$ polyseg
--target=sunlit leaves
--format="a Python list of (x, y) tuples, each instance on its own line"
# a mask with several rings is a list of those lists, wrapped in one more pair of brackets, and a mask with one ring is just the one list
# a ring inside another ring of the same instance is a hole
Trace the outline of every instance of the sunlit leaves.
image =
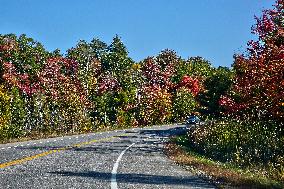
[(179, 83), (176, 88), (184, 87), (184, 88), (188, 90), (188, 92), (192, 93), (193, 96), (195, 96), (200, 92), (200, 88), (199, 84), (200, 86), (198, 79), (195, 79), (189, 76), (185, 75), (184, 75)]
[[(24, 130), (24, 133), (28, 133), (34, 130), (48, 131), (62, 128), (62, 131), (68, 131), (63, 127), (71, 125), (69, 130), (77, 128), (78, 122), (82, 123), (82, 120), (86, 120), (82, 126), (89, 123), (86, 111), (91, 105), (87, 98), (86, 93), (78, 78), (78, 63), (73, 60), (61, 57), (60, 53), (49, 53), (44, 49), (42, 45), (36, 42), (32, 39), (22, 35), (18, 38), (14, 35), (0, 36), (0, 52), (1, 78), (8, 91), (11, 96), (10, 106), (11, 112), (9, 123), (9, 128), (14, 129), (15, 134)], [(72, 119), (75, 115), (81, 119)]]
[(5, 89), (3, 85), (0, 85), (0, 128), (1, 128), (7, 125), (10, 120), (11, 114), (10, 99), (11, 99), (10, 95), (9, 95), (7, 90)]
[(185, 87), (180, 87), (176, 92), (173, 99), (173, 112), (174, 120), (177, 121), (182, 121), (182, 122), (190, 115), (194, 112), (196, 111), (198, 104), (194, 97), (193, 93), (190, 91)]
[(144, 124), (159, 124), (163, 123), (171, 118), (172, 99), (172, 95), (165, 89), (163, 89), (158, 85), (152, 85), (146, 86), (146, 85), (141, 88), (141, 95), (139, 107), (140, 109), (140, 115), (141, 123)]
[[(235, 110), (239, 114), (244, 113), (255, 118), (275, 119), (282, 120), (284, 119), (284, 111), (280, 104), (284, 101), (284, 87), (283, 83), (284, 57), (284, 29), (283, 20), (284, 16), (283, 7), (283, 1), (277, 1), (277, 4), (273, 10), (267, 10), (263, 11), (263, 16), (259, 18), (256, 18), (257, 22), (253, 30), (259, 37), (258, 41), (249, 41), (248, 55), (235, 55), (235, 62), (233, 66), (236, 73), (232, 94), (231, 95), (234, 100), (229, 107), (229, 111)], [(227, 100), (223, 99), (222, 103)]]

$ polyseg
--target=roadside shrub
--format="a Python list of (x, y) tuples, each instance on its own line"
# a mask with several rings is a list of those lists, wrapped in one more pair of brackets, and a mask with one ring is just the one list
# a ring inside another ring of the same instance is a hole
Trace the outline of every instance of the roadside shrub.
[(243, 167), (251, 167), (258, 166), (271, 167), (271, 169), (278, 170), (279, 174), (283, 174), (284, 162), (284, 153), (283, 149), (284, 143), (284, 136), (281, 127), (283, 127), (282, 123), (270, 121), (240, 122), (233, 120), (224, 122), (220, 121), (211, 125), (209, 124), (191, 129), (188, 133), (189, 141), (189, 146), (196, 150), (198, 152), (218, 161), (233, 163)]

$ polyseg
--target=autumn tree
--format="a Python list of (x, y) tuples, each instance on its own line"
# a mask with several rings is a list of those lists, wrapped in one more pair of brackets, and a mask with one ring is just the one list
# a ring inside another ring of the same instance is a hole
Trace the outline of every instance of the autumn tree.
[[(175, 74), (176, 66), (180, 60), (180, 59), (175, 52), (167, 49), (163, 51), (156, 57), (149, 57), (142, 61), (141, 63), (142, 79), (143, 77), (142, 83), (139, 88), (141, 96), (141, 104), (139, 105), (141, 117), (143, 124), (153, 124), (166, 122), (172, 120), (172, 103), (175, 85), (172, 80)], [(156, 115), (160, 114), (160, 116)]]
[(35, 124), (36, 116), (33, 114), (38, 113), (33, 103), (34, 99), (34, 94), (40, 93), (40, 90), (38, 74), (42, 68), (43, 64), (48, 56), (50, 56), (50, 53), (46, 51), (42, 45), (38, 42), (24, 35), (17, 36), (13, 34), (9, 34), (7, 35), (0, 35), (0, 59), (1, 81), (5, 86), (11, 94), (11, 103), (16, 106), (11, 106), (12, 113), (12, 117), (10, 123), (14, 127), (19, 127), (19, 130), (30, 130)]
[(247, 55), (243, 54), (235, 55), (235, 61), (233, 65), (233, 68), (236, 74), (233, 87), (233, 91), (231, 95), (232, 98), (224, 97), (220, 102), (227, 107), (229, 111), (234, 109), (237, 114), (244, 114), (248, 117), (266, 119), (270, 119), (283, 120), (284, 112), (284, 108), (283, 104), (284, 100), (284, 81), (283, 77), (284, 63), (284, 0), (278, 0), (273, 9), (263, 11), (263, 15), (259, 18), (256, 17), (256, 24), (253, 28), (252, 32), (258, 36), (258, 40), (254, 41), (253, 40), (248, 42), (248, 46)]

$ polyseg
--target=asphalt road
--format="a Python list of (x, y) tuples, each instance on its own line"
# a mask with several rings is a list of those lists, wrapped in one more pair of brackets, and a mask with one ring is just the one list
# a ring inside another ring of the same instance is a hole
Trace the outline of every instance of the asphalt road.
[(138, 128), (126, 130), (97, 133), (30, 141), (26, 142), (4, 144), (0, 145), (0, 188), (7, 189), (51, 188), (66, 189), (72, 188), (113, 189), (139, 188), (144, 189), (148, 188), (151, 189), (157, 188), (161, 189), (197, 188), (214, 188), (214, 187), (176, 165), (163, 154), (163, 144), (170, 136), (184, 131), (183, 127), (176, 125), (171, 126), (159, 126), (141, 129)]

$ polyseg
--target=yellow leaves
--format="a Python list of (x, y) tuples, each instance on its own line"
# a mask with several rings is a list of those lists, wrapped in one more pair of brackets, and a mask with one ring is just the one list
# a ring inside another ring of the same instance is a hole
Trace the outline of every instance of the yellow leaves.
[(144, 109), (142, 110), (140, 114), (143, 118), (146, 123), (156, 124), (157, 123), (161, 123), (170, 118), (171, 114), (172, 96), (166, 89), (163, 89), (159, 86), (146, 86), (143, 88), (142, 95), (141, 104)]
[(132, 69), (138, 71), (136, 70), (140, 70), (141, 66), (140, 64), (136, 63), (137, 64), (132, 64)]
[(6, 125), (8, 122), (11, 116), (10, 107), (10, 100), (11, 98), (8, 93), (5, 89), (3, 85), (0, 85), (0, 128)]
[(3, 87), (4, 86), (0, 86), (0, 100), (4, 102), (8, 101), (9, 103), (10, 97), (6, 92)]
[(2, 107), (7, 105), (8, 103), (9, 105), (10, 99), (11, 99), (9, 95), (2, 85), (0, 85), (0, 96), (1, 110), (2, 108)]
[(97, 83), (97, 78), (93, 77), (92, 80), (92, 85), (94, 85), (94, 87)]

